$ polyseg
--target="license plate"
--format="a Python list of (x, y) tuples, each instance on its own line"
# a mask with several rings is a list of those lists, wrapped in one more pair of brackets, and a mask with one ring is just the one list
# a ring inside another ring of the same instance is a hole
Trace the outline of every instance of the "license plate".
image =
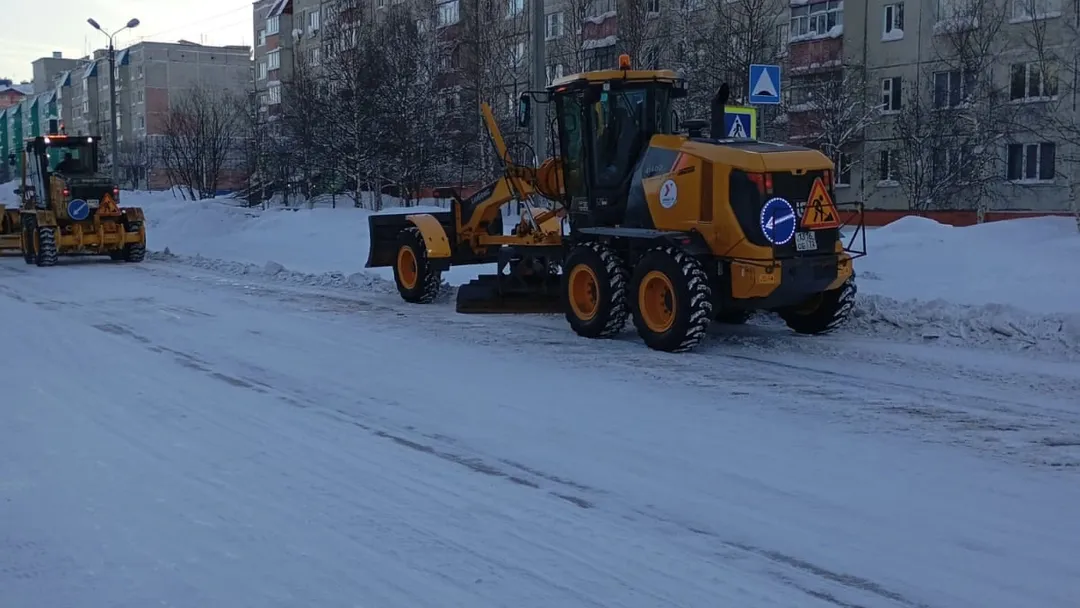
[(815, 251), (818, 247), (816, 237), (816, 233), (811, 231), (812, 232), (797, 232), (795, 236), (796, 250), (801, 252), (806, 251)]

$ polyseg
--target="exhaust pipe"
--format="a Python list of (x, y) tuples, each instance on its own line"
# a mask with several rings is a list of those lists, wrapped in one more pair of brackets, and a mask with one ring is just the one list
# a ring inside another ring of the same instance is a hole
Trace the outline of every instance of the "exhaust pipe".
[(726, 137), (726, 133), (724, 131), (726, 115), (725, 108), (729, 98), (729, 84), (723, 83), (719, 88), (711, 103), (711, 113), (710, 126), (711, 138), (716, 139), (722, 139)]

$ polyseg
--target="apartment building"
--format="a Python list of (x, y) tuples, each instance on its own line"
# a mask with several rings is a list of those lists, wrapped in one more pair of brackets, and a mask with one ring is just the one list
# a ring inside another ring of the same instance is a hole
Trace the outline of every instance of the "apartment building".
[[(1075, 41), (1069, 38), (1070, 21), (1076, 19), (1074, 3), (1061, 0), (999, 0), (983, 5), (957, 0), (888, 0), (866, 3), (837, 0), (809, 0), (790, 7), (790, 51), (786, 67), (789, 92), (796, 97), (812, 80), (829, 77), (863, 79), (868, 104), (879, 106), (882, 114), (836, 159), (839, 200), (861, 200), (875, 208), (907, 208), (912, 202), (900, 183), (902, 171), (922, 170), (930, 181), (958, 167), (974, 153), (986, 157), (980, 168), (992, 175), (989, 195), (981, 198), (987, 208), (1059, 210), (1068, 208), (1069, 171), (1062, 160), (1076, 154), (1046, 128), (1038, 127), (1040, 113), (1072, 111), (1070, 104), (1057, 104), (1060, 76), (1072, 71), (1070, 66), (1042, 71), (1034, 39), (1049, 49), (1066, 48)], [(999, 136), (977, 144), (981, 150), (968, 150), (929, 135), (924, 144), (934, 148), (927, 158), (932, 170), (912, 166), (918, 159), (900, 149), (911, 144), (896, 134), (914, 128), (911, 104), (919, 104), (925, 121), (929, 115), (985, 102), (988, 97), (1010, 109), (1010, 124), (978, 124), (971, 127)], [(791, 111), (791, 136), (797, 141), (812, 134), (805, 129), (811, 121), (799, 120), (804, 111)], [(1039, 15), (1028, 14), (1032, 7), (1041, 8)]]
[(116, 52), (114, 76), (117, 90), (115, 113), (110, 106), (109, 62), (106, 50), (98, 50), (88, 57), (60, 62), (54, 57), (35, 60), (35, 91), (13, 106), (0, 111), (0, 151), (15, 151), (23, 139), (45, 133), (51, 119), (56, 119), (67, 133), (102, 135), (102, 165), (110, 168), (113, 156), (110, 146), (110, 116), (114, 116), (118, 127), (118, 155), (122, 178), (130, 187), (161, 188), (166, 186), (165, 173), (160, 169), (157, 148), (170, 106), (170, 98), (195, 85), (205, 86), (213, 90), (246, 93), (250, 88), (253, 77), (250, 46), (207, 46), (185, 41), (173, 42), (141, 42)]

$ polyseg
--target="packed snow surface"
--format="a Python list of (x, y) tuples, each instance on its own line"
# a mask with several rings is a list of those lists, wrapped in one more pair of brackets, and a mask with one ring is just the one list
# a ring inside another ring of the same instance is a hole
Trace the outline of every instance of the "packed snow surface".
[[(0, 308), (9, 347), (0, 376), (0, 606), (460, 607), (664, 607), (1071, 608), (1080, 594), (1080, 366), (1065, 321), (1079, 312), (1067, 235), (1052, 222), (1024, 220), (958, 230), (906, 221), (871, 233), (868, 256), (857, 261), (861, 291), (857, 317), (833, 336), (795, 337), (767, 318), (742, 327), (714, 326), (697, 352), (674, 356), (646, 349), (630, 328), (614, 340), (581, 340), (555, 315), (457, 315), (449, 303), (405, 306), (383, 274), (365, 270), (367, 213), (355, 210), (260, 211), (127, 193), (123, 202), (145, 205), (153, 256), (141, 265), (70, 259), (51, 269), (28, 266), (18, 257), (0, 258)], [(994, 275), (990, 281), (925, 281), (920, 266), (940, 273)], [(1061, 287), (1040, 291), (1032, 269), (1041, 263)], [(999, 264), (991, 274), (978, 260)]]

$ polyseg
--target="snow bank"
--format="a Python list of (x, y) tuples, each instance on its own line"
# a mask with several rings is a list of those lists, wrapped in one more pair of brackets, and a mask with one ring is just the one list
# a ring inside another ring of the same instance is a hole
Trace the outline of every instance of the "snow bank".
[[(241, 207), (234, 199), (222, 198), (199, 201), (183, 201), (169, 193), (122, 193), (124, 203), (142, 205), (147, 216), (148, 230), (148, 249), (159, 252), (167, 249), (178, 261), (196, 255), (204, 265), (207, 259), (224, 260), (250, 267), (261, 267), (272, 262), (290, 271), (309, 276), (322, 276), (328, 273), (344, 277), (362, 274), (391, 281), (394, 273), (390, 268), (364, 269), (369, 254), (368, 221), (371, 211), (349, 207), (304, 209), (273, 208), (268, 210)], [(481, 271), (493, 272), (485, 266), (456, 268), (443, 275), (446, 281), (454, 285), (466, 283)], [(405, 208), (391, 208), (379, 213), (423, 212), (442, 209), (431, 205)]]
[[(1080, 356), (1080, 241), (1073, 219), (1052, 217), (1010, 220), (957, 229), (925, 218), (909, 217), (867, 233), (868, 255), (856, 261), (860, 294), (853, 318), (844, 332), (919, 342), (924, 341)], [(169, 194), (124, 193), (126, 203), (143, 205), (148, 216), (151, 256), (235, 275), (252, 275), (304, 285), (353, 288), (394, 294), (391, 269), (363, 269), (368, 253), (367, 223), (370, 212), (351, 208), (248, 210), (227, 199), (197, 202), (180, 201)], [(444, 275), (450, 286), (463, 284), (480, 272), (493, 272), (493, 267), (459, 267)]]

